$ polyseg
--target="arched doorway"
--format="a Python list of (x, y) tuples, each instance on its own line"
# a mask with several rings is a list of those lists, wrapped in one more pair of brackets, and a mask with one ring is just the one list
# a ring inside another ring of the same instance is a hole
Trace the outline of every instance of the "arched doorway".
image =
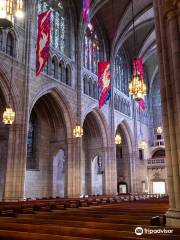
[(3, 118), (2, 120), (3, 113), (5, 109), (6, 105), (5, 99), (1, 89), (0, 90), (0, 187), (0, 200), (4, 199), (3, 198), (4, 193), (5, 181), (6, 167), (7, 161), (8, 145), (9, 131), (9, 127), (3, 124), (5, 123), (2, 122)]
[(82, 140), (82, 152), (81, 173), (81, 194), (102, 194), (104, 191), (104, 171), (100, 172), (98, 168), (104, 168), (104, 157), (105, 159), (104, 150), (104, 145), (102, 129), (102, 125), (103, 125), (97, 117), (95, 112), (91, 112), (89, 113), (88, 113), (84, 121), (83, 127), (84, 131), (83, 139)]
[(149, 193), (158, 194), (165, 194), (167, 191), (167, 175), (165, 163), (165, 149), (163, 148), (157, 148), (152, 152), (152, 156), (150, 160), (151, 166), (148, 167), (148, 171), (147, 173), (148, 177)]
[(127, 183), (122, 181), (118, 183), (118, 187), (117, 190), (118, 194), (127, 194), (128, 192), (128, 190)]
[(67, 153), (68, 150), (67, 145), (67, 127), (65, 121), (64, 113), (59, 104), (58, 100), (54, 97), (53, 93), (47, 93), (39, 98), (34, 105), (30, 115), (27, 148), (26, 176), (25, 181), (25, 195), (27, 199), (29, 197), (34, 198), (49, 197), (53, 195), (59, 195), (63, 196), (66, 195), (67, 185), (66, 177), (67, 179), (66, 166), (64, 166), (68, 163), (63, 161), (64, 157)]
[(131, 163), (130, 165), (131, 159), (131, 155), (130, 148), (128, 143), (130, 142), (129, 135), (127, 134), (127, 130), (123, 124), (119, 124), (116, 131), (116, 134), (119, 134), (121, 137), (121, 144), (117, 144), (116, 147), (116, 159), (117, 177), (117, 192), (120, 193), (127, 193), (131, 191)]

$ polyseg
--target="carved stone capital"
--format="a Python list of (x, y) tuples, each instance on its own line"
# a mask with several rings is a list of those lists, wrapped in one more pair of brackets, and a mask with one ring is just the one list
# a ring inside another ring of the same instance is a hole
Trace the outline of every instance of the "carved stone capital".
[(180, 8), (180, 0), (173, 0), (173, 5), (178, 8)]
[(173, 18), (177, 16), (177, 8), (175, 2), (179, 2), (179, 0), (171, 1), (173, 0), (166, 0), (163, 6), (163, 15), (166, 19), (167, 17), (167, 20), (171, 20)]

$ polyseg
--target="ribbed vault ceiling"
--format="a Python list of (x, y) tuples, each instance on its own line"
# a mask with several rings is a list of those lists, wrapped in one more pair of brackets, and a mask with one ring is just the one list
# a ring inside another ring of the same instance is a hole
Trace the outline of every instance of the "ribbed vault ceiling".
[[(137, 41), (136, 48), (136, 53), (134, 53), (133, 43), (132, 10), (132, 0), (91, 0), (91, 7), (90, 12), (91, 20), (94, 24), (98, 23), (103, 33), (103, 37), (104, 37), (107, 44), (112, 51), (110, 52), (116, 55), (120, 46), (124, 46), (131, 60), (134, 55), (138, 56), (139, 55), (143, 56), (143, 63), (147, 62), (146, 67), (147, 74), (152, 76), (153, 72), (149, 73), (153, 68), (151, 65), (153, 61), (148, 61), (156, 51), (156, 38), (154, 26), (154, 21), (153, 0), (134, 0), (134, 15), (136, 34)], [(75, 7), (78, 19), (81, 19), (82, 0), (70, 0)], [(151, 77), (148, 78), (151, 79)]]

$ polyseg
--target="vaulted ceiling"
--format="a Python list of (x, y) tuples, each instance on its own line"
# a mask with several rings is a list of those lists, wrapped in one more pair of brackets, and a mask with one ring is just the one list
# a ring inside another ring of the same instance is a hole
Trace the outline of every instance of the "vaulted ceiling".
[[(133, 10), (134, 15), (135, 35), (136, 40), (134, 45), (133, 17), (132, 12), (132, 0), (91, 0), (91, 5), (90, 14), (92, 22), (98, 22), (103, 31), (105, 37), (109, 48), (113, 51), (112, 54), (116, 55), (119, 48), (124, 47), (130, 60), (135, 57), (142, 56), (147, 77), (148, 85), (151, 85), (151, 81), (154, 74), (157, 69), (156, 39), (154, 21), (153, 0), (134, 0), (133, 4), (134, 8)], [(81, 16), (82, 0), (74, 0), (78, 15)]]

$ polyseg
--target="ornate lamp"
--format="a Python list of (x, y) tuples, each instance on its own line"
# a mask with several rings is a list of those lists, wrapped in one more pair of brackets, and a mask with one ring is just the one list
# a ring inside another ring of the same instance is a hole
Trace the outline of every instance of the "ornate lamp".
[(115, 143), (116, 145), (120, 145), (122, 141), (120, 134), (116, 134), (115, 139)]
[(3, 123), (7, 125), (12, 125), (15, 119), (15, 113), (11, 107), (7, 107), (4, 113), (3, 114)]
[(12, 125), (15, 119), (15, 112), (13, 111), (13, 107), (12, 109), (10, 102), (11, 104), (11, 90), (12, 84), (13, 68), (13, 59), (14, 59), (12, 56), (11, 74), (11, 75), (9, 87), (9, 96), (8, 103), (6, 109), (3, 114), (3, 120), (2, 120), (4, 124), (8, 125)]
[(136, 74), (135, 76), (133, 73), (132, 78), (129, 84), (129, 92), (131, 96), (132, 94), (133, 99), (137, 99), (136, 100), (144, 98), (144, 97), (146, 94), (146, 86), (143, 80), (140, 75)]
[[(136, 58), (134, 60), (133, 67), (133, 71), (132, 77), (129, 83), (129, 94), (132, 95), (133, 99), (137, 100), (142, 99), (143, 99), (146, 94), (147, 90), (144, 81), (142, 73), (140, 73), (139, 69), (139, 65)], [(132, 14), (133, 28), (134, 46), (134, 56), (136, 53), (136, 36), (135, 31), (134, 14), (134, 7), (133, 0), (132, 1)]]
[(163, 130), (161, 126), (157, 127), (156, 131), (157, 131), (158, 134), (162, 134)]
[(139, 148), (144, 150), (147, 146), (147, 144), (143, 139), (139, 144)]
[(73, 134), (75, 138), (81, 138), (83, 135), (83, 127), (82, 129), (80, 125), (76, 125), (76, 126), (73, 131)]
[(0, 28), (5, 28), (3, 29), (11, 28), (13, 27), (14, 19), (15, 16), (19, 18), (22, 18), (24, 16), (23, 9), (23, 0), (0, 0)]

